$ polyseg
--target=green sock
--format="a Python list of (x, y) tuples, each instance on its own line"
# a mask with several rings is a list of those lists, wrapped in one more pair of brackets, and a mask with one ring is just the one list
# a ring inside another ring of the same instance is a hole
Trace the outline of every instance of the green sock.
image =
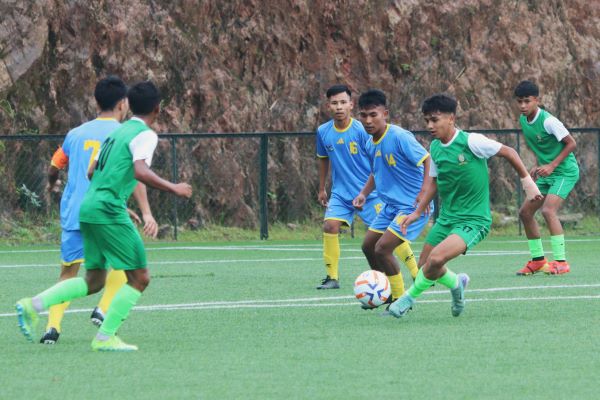
[(88, 292), (88, 287), (84, 278), (78, 277), (74, 278), (68, 279), (59, 282), (53, 286), (34, 297), (40, 299), (44, 309), (47, 309), (51, 306), (82, 297), (87, 296)]
[(562, 235), (557, 235), (551, 236), (551, 246), (554, 259), (558, 261), (562, 261), (566, 260), (565, 243), (564, 238), (564, 234), (560, 234)]
[(530, 239), (528, 240), (528, 244), (532, 260), (533, 259), (541, 257), (544, 257), (544, 252), (542, 243), (541, 238), (536, 238), (538, 239)]
[(108, 336), (113, 336), (117, 331), (121, 325), (128, 316), (130, 311), (140, 298), (142, 293), (136, 289), (127, 284), (125, 284), (115, 295), (110, 306), (103, 322), (99, 330), (100, 333)]
[(452, 271), (448, 269), (447, 268), (447, 272), (441, 277), (436, 281), (438, 282), (450, 289), (453, 289), (457, 287), (458, 283), (457, 275)]
[(416, 299), (418, 297), (422, 294), (422, 292), (426, 290), (433, 285), (435, 281), (427, 279), (424, 275), (422, 269), (419, 269), (414, 282), (412, 286), (408, 289), (408, 293), (411, 297)]

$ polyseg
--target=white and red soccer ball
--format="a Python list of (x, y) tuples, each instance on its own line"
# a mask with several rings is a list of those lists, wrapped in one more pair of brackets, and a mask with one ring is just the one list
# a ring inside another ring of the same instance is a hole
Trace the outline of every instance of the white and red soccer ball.
[(381, 272), (374, 270), (369, 270), (360, 274), (356, 279), (354, 285), (354, 292), (357, 299), (366, 306), (374, 308), (384, 304), (391, 295), (391, 287), (388, 278)]

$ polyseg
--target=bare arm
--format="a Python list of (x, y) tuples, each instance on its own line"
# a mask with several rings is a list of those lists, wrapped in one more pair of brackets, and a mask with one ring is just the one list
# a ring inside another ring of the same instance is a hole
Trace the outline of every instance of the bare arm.
[(93, 175), (97, 165), (98, 161), (96, 160), (90, 164), (90, 165), (87, 172), (88, 179), (91, 181)]
[(328, 201), (327, 194), (325, 188), (327, 178), (329, 171), (330, 162), (329, 158), (319, 158), (319, 186), (318, 197), (319, 203), (323, 206), (327, 207)]
[(50, 165), (48, 169), (47, 178), (48, 176), (48, 183), (47, 190), (48, 192), (52, 192), (58, 180), (59, 176), (59, 169), (52, 165)]
[(139, 182), (134, 190), (133, 196), (137, 203), (142, 213), (142, 218), (144, 222), (144, 233), (148, 236), (152, 237), (156, 237), (158, 230), (158, 226), (152, 214), (150, 206), (148, 200), (146, 187), (143, 183)]
[(564, 147), (554, 160), (549, 164), (541, 166), (536, 169), (536, 173), (541, 176), (545, 177), (550, 175), (567, 156), (576, 149), (576, 141), (571, 135), (567, 135), (561, 140), (565, 145)]
[(524, 178), (529, 175), (527, 169), (523, 163), (517, 152), (511, 147), (503, 145), (502, 146), (496, 155), (503, 158), (507, 160), (519, 175), (520, 178)]
[(180, 183), (176, 184), (162, 178), (152, 171), (147, 165), (144, 160), (138, 160), (134, 162), (134, 175), (135, 179), (151, 187), (164, 191), (170, 192), (182, 197), (191, 198), (192, 190), (190, 185), (186, 183)]
[(518, 154), (513, 148), (503, 145), (498, 152), (497, 155), (507, 160), (519, 175), (521, 179), (521, 183), (526, 194), (527, 200), (541, 200), (543, 197), (535, 183), (526, 168)]
[(374, 190), (375, 186), (374, 177), (372, 172), (369, 177), (361, 191), (352, 202), (354, 207), (361, 210), (364, 205), (369, 194)]
[[(424, 176), (421, 189), (415, 200), (415, 206), (417, 206), (423, 201), (423, 197), (427, 190), (433, 183), (433, 177), (431, 177), (429, 173), (431, 166), (431, 157), (429, 156), (423, 161), (424, 171)], [(429, 202), (427, 202), (426, 212), (428, 215), (430, 211), (429, 208)]]

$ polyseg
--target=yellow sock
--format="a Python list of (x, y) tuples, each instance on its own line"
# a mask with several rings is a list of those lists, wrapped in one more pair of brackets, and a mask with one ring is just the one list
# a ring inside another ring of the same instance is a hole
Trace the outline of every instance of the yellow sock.
[(398, 275), (388, 276), (388, 280), (390, 281), (392, 296), (392, 300), (395, 300), (399, 298), (404, 292), (404, 285), (403, 278), (401, 273), (396, 274)]
[(61, 330), (61, 322), (63, 318), (64, 314), (70, 303), (71, 302), (66, 302), (54, 305), (49, 308), (48, 322), (47, 325), (46, 330), (49, 330), (51, 328), (55, 328), (60, 334)]
[(413, 252), (408, 242), (405, 241), (394, 250), (394, 252), (397, 256), (407, 267), (413, 279), (416, 278), (418, 271), (418, 266)]
[(127, 282), (127, 278), (125, 272), (121, 270), (116, 270), (112, 269), (107, 276), (105, 285), (104, 292), (98, 306), (104, 314), (106, 314), (112, 300), (119, 289)]
[(324, 261), (326, 266), (327, 274), (330, 278), (338, 280), (339, 273), (338, 272), (340, 253), (339, 239), (338, 234), (333, 234), (325, 233), (323, 234), (324, 252), (323, 250)]

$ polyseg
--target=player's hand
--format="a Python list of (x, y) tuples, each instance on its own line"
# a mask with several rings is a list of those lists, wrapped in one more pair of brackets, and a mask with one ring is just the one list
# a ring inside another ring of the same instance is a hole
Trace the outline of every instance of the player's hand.
[(328, 199), (327, 192), (324, 190), (318, 192), (318, 200), (320, 204), (324, 207), (327, 207), (328, 205)]
[(400, 224), (401, 230), (403, 235), (406, 235), (408, 226), (418, 219), (419, 219), (420, 215), (416, 212), (413, 212), (407, 216), (403, 219), (401, 225)]
[(538, 168), (539, 167), (535, 166), (530, 169), (529, 174), (533, 180), (536, 180), (537, 176), (537, 172)]
[(144, 221), (144, 234), (149, 237), (156, 238), (158, 233), (158, 225), (155, 220), (152, 214), (144, 214), (142, 217)]
[(187, 183), (177, 183), (179, 184), (175, 184), (173, 191), (176, 195), (181, 197), (190, 198), (192, 194), (192, 186)]
[(550, 164), (546, 164), (537, 168), (536, 171), (537, 175), (544, 177), (546, 177), (552, 174), (552, 173), (555, 169), (555, 167)]
[(142, 221), (138, 215), (137, 213), (136, 213), (132, 210), (128, 208), (127, 207), (127, 211), (130, 217), (136, 225), (137, 224), (141, 224), (142, 222)]
[(353, 201), (352, 203), (355, 208), (359, 210), (362, 210), (366, 202), (366, 197), (361, 193), (359, 193)]
[(541, 193), (539, 189), (533, 180), (530, 176), (525, 176), (527, 177), (521, 178), (521, 183), (522, 187), (525, 192), (527, 200), (531, 201), (535, 201), (543, 199), (543, 195)]

